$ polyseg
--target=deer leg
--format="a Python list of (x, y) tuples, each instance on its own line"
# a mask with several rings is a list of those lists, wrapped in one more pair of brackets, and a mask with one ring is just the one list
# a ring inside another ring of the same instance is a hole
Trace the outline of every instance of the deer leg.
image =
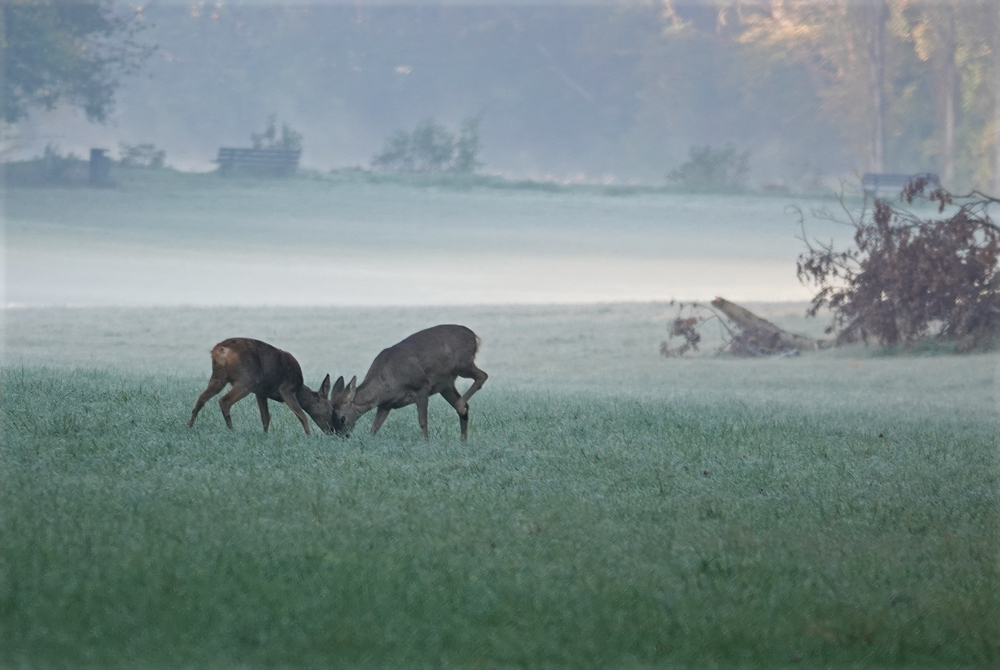
[(231, 407), (237, 402), (251, 393), (251, 390), (241, 385), (234, 385), (233, 388), (220, 399), (219, 404), (226, 423), (229, 429), (233, 429), (230, 412)]
[(458, 412), (457, 408), (460, 395), (454, 385), (441, 391), (442, 397), (455, 408), (460, 419), (461, 438), (464, 442), (467, 438), (467, 433), (469, 417), (469, 408), (466, 402), (464, 413)]
[(270, 416), (268, 406), (268, 399), (266, 395), (258, 393), (256, 396), (257, 402), (263, 425), (263, 431), (267, 434), (270, 422)]
[(285, 387), (280, 387), (279, 393), (284, 401), (294, 413), (301, 423), (307, 436), (311, 434), (307, 417), (300, 405), (294, 393), (289, 390)]
[(428, 422), (428, 404), (429, 396), (426, 389), (418, 392), (416, 399), (416, 404), (419, 424), (424, 438), (429, 441)]
[(209, 382), (208, 386), (205, 391), (201, 393), (192, 412), (188, 425), (189, 428), (192, 427), (197, 416), (207, 401), (219, 393), (226, 385), (227, 381), (220, 378), (212, 377)]
[(461, 373), (462, 377), (474, 379), (474, 383), (459, 399), (455, 407), (456, 411), (461, 415), (467, 408), (468, 400), (481, 388), (488, 378), (488, 374), (480, 369), (473, 363), (470, 367)]
[(378, 407), (371, 427), (370, 434), (375, 435), (389, 415), (390, 409), (386, 407)]

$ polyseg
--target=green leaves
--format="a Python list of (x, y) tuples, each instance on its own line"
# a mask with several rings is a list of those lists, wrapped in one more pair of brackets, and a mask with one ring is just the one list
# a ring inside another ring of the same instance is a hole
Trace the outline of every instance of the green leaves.
[(50, 2), (42, 0), (3, 2), (1, 27), (7, 32), (3, 47), (3, 117), (9, 124), (24, 120), (34, 108), (51, 109), (63, 101), (82, 108), (90, 120), (103, 121), (112, 108), (120, 76), (135, 71), (152, 51), (151, 47), (140, 44), (135, 38), (141, 27), (134, 15), (117, 13), (110, 2)]

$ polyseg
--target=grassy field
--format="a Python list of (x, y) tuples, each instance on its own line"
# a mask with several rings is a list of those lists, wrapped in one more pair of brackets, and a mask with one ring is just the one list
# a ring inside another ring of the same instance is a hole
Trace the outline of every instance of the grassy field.
[[(671, 308), (663, 303), (595, 306), (374, 309), (7, 309), (0, 489), (0, 667), (993, 667), (1000, 659), (1000, 598), (996, 356), (893, 356), (858, 348), (779, 360), (661, 359), (656, 352)], [(458, 441), (458, 421), (439, 398), (431, 402), (431, 443), (421, 440), (412, 408), (394, 412), (378, 437), (306, 437), (289, 411), (275, 407), (270, 435), (263, 435), (253, 402), (237, 404), (231, 433), (212, 402), (190, 431), (184, 424), (209, 372), (207, 350), (230, 334), (260, 336), (296, 353), (313, 385), (325, 373), (361, 375), (376, 351), (418, 327), (448, 320), (469, 323), (485, 340), (479, 362), (492, 378), (474, 400), (470, 442)], [(800, 331), (819, 327), (800, 318), (801, 306), (757, 305), (757, 311)]]
[[(0, 471), (0, 668), (273, 667), (994, 667), (1000, 660), (1000, 461), (997, 447), (998, 357), (894, 353), (856, 347), (780, 359), (740, 360), (711, 357), (720, 336), (709, 329), (700, 358), (667, 360), (657, 352), (676, 307), (652, 299), (674, 296), (787, 299), (806, 292), (794, 280), (795, 226), (781, 198), (608, 191), (422, 187), (341, 179), (252, 182), (138, 170), (110, 189), (9, 188), (6, 195)], [(259, 337), (295, 354), (314, 388), (326, 373), (362, 376), (377, 352), (421, 327), (463, 322), (483, 337), (478, 362), (491, 379), (473, 401), (470, 442), (458, 441), (458, 420), (440, 398), (430, 402), (430, 443), (421, 440), (413, 407), (392, 413), (378, 437), (306, 437), (287, 408), (274, 408), (270, 435), (263, 435), (253, 401), (237, 404), (231, 433), (212, 401), (191, 430), (185, 421), (209, 374), (208, 350), (227, 336)], [(802, 318), (804, 303), (755, 303), (747, 306), (789, 330), (820, 336), (824, 322)], [(600, 299), (645, 301), (576, 305), (538, 303)], [(343, 305), (428, 303), (445, 307), (352, 307)]]

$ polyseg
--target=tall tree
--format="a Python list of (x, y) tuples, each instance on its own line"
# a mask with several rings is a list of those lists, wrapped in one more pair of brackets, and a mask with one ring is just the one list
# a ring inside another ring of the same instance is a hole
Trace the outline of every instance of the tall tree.
[(952, 182), (955, 176), (957, 153), (956, 136), (959, 113), (961, 107), (960, 92), (962, 85), (957, 53), (959, 40), (958, 19), (954, 0), (939, 0), (935, 2), (923, 2), (903, 3), (902, 20), (904, 38), (908, 40), (912, 50), (911, 59), (926, 65), (927, 86), (934, 101), (934, 111), (933, 136), (928, 144), (929, 153), (936, 158), (937, 169), (946, 182)]
[(959, 78), (956, 61), (956, 24), (954, 0), (943, 0), (940, 4), (940, 45), (938, 61), (936, 68), (939, 92), (938, 93), (940, 113), (939, 133), (941, 144), (940, 152), (942, 176), (946, 183), (951, 183), (955, 175), (956, 145), (955, 147), (958, 106), (957, 94), (959, 85)]
[(885, 123), (886, 119), (885, 80), (886, 56), (886, 26), (888, 11), (886, 0), (870, 0), (870, 9), (871, 33), (868, 40), (869, 47), (871, 130), (869, 167), (872, 172), (881, 173), (885, 168)]
[(868, 0), (862, 3), (851, 0), (830, 0), (826, 2), (811, 0), (767, 0), (763, 2), (748, 2), (742, 9), (744, 29), (740, 37), (741, 42), (767, 49), (801, 65), (810, 73), (811, 82), (824, 102), (824, 111), (840, 125), (844, 137), (853, 145), (855, 153), (869, 170), (882, 171), (885, 167), (887, 99), (887, 70), (890, 66), (890, 45), (887, 33), (889, 7), (886, 0)]
[(999, 0), (960, 2), (949, 0), (749, 0), (742, 7), (744, 29), (741, 38), (746, 43), (777, 50), (809, 70), (816, 90), (824, 99), (826, 113), (840, 125), (844, 138), (852, 143), (858, 163), (874, 171), (938, 169), (947, 182), (982, 184), (1000, 169), (1000, 154), (988, 155), (995, 143), (990, 136), (994, 116), (1000, 115), (1000, 97), (993, 91), (1000, 86), (999, 66), (992, 63), (1000, 49), (997, 22)]
[(728, 141), (752, 151), (754, 175), (762, 179), (786, 178), (791, 182), (805, 184), (827, 169), (842, 169), (848, 154), (829, 120), (819, 111), (825, 103), (810, 84), (806, 68), (784, 56), (782, 50), (741, 43), (740, 6), (733, 0), (703, 0), (697, 4), (687, 0), (648, 11), (646, 16), (658, 20), (661, 30), (641, 46), (639, 106), (627, 140), (637, 162), (665, 167), (664, 173), (683, 164), (692, 148), (708, 146), (721, 149)]
[(996, 158), (993, 126), (997, 112), (997, 78), (995, 61), (998, 37), (1000, 0), (963, 1), (949, 0), (927, 1), (895, 0), (900, 8), (897, 24), (902, 38), (910, 47), (906, 86), (922, 86), (933, 113), (930, 117), (921, 108), (914, 96), (903, 93), (899, 113), (910, 119), (922, 119), (908, 128), (908, 146), (923, 146), (922, 153), (928, 168), (936, 170), (952, 188), (965, 189), (971, 186), (986, 187), (994, 179)]
[(133, 9), (117, 10), (112, 0), (96, 0), (92, 2), (68, 2), (57, 0), (0, 0), (0, 41), (2, 72), (2, 120), (10, 124), (26, 119), (32, 109), (52, 109), (63, 102), (82, 108), (90, 120), (103, 121), (111, 110), (121, 76), (136, 71), (153, 49), (138, 42), (137, 34), (142, 27)]
[(993, 67), (994, 127), (994, 157), (993, 188), (994, 194), (1000, 196), (1000, 0), (993, 0), (991, 16), (993, 21), (987, 23), (992, 25), (993, 41), (992, 45)]

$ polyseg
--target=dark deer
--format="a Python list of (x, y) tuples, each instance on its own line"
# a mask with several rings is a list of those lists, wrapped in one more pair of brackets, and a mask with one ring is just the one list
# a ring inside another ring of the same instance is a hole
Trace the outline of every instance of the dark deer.
[[(467, 439), (469, 415), (468, 401), (484, 384), (489, 375), (476, 366), (474, 361), (480, 340), (471, 329), (458, 325), (440, 325), (413, 334), (397, 344), (382, 351), (375, 359), (361, 384), (356, 386), (356, 376), (345, 388), (343, 376), (338, 379), (331, 398), (332, 411), (331, 424), (338, 435), (350, 435), (358, 418), (374, 408), (378, 408), (371, 427), (371, 435), (376, 434), (391, 410), (416, 404), (419, 424), (425, 439), (429, 439), (427, 423), (428, 397), (439, 393), (453, 406), (459, 416), (462, 440)], [(474, 384), (461, 396), (455, 386), (456, 377), (474, 379)]]
[(252, 393), (256, 395), (264, 431), (268, 431), (270, 420), (268, 399), (286, 403), (299, 419), (308, 436), (310, 432), (307, 413), (325, 434), (330, 434), (331, 405), (328, 396), (330, 388), (330, 375), (326, 376), (318, 393), (305, 386), (300, 366), (291, 354), (261, 341), (245, 338), (231, 338), (218, 343), (211, 351), (212, 375), (207, 388), (199, 397), (193, 410), (188, 426), (192, 426), (198, 414), (206, 402), (217, 394), (228, 384), (232, 384), (232, 389), (220, 399), (219, 404), (228, 429), (233, 429), (230, 410), (235, 403)]

